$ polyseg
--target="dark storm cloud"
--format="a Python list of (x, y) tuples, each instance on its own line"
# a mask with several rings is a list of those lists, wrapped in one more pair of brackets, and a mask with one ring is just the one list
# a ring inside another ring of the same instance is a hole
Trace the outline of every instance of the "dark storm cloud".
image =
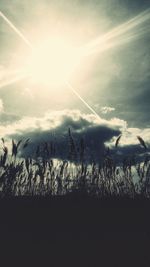
[[(146, 155), (150, 154), (150, 147), (148, 142), (146, 142), (147, 150), (142, 147), (136, 137), (136, 133), (131, 136), (131, 140), (129, 145), (124, 145), (123, 147), (123, 142), (128, 140), (124, 136), (124, 141), (122, 140), (123, 136), (121, 139), (121, 143), (116, 149), (115, 144), (116, 138), (120, 135), (121, 131), (120, 126), (114, 123), (114, 125), (110, 124), (106, 125), (105, 123), (98, 124), (91, 120), (84, 118), (81, 114), (78, 118), (68, 115), (66, 111), (66, 115), (61, 116), (60, 124), (52, 129), (48, 130), (44, 130), (40, 127), (31, 130), (22, 130), (19, 136), (17, 133), (9, 135), (9, 138), (12, 138), (18, 141), (22, 138), (24, 140), (30, 138), (29, 146), (25, 149), (21, 149), (20, 156), (25, 157), (36, 157), (37, 146), (40, 146), (39, 156), (46, 157), (52, 157), (64, 160), (65, 159), (69, 159), (69, 139), (68, 130), (70, 127), (72, 137), (74, 141), (76, 153), (77, 153), (77, 160), (80, 156), (80, 143), (82, 138), (84, 141), (84, 145), (85, 149), (84, 154), (84, 159), (89, 162), (93, 161), (100, 162), (109, 147), (109, 143), (111, 144), (109, 153), (118, 163), (124, 161), (122, 160), (131, 158), (140, 161), (144, 159)], [(49, 154), (44, 150), (46, 142), (48, 144)], [(51, 150), (55, 147), (55, 153)], [(51, 119), (49, 119), (50, 125), (51, 123)], [(147, 136), (148, 132), (144, 134)], [(112, 140), (114, 140), (112, 145)]]
[[(24, 150), (22, 150), (22, 156), (35, 157), (35, 152), (38, 145), (44, 146), (45, 141), (51, 145), (51, 142), (55, 143), (56, 151), (55, 157), (63, 159), (67, 158), (69, 153), (69, 142), (68, 129), (70, 128), (74, 142), (76, 147), (77, 152), (80, 145), (81, 138), (83, 138), (85, 146), (85, 160), (96, 160), (100, 159), (104, 152), (104, 142), (108, 141), (114, 137), (117, 137), (120, 133), (119, 127), (114, 125), (114, 126), (110, 125), (110, 126), (103, 124), (105, 123), (99, 125), (81, 116), (77, 119), (69, 116), (67, 114), (62, 117), (60, 125), (53, 129), (44, 131), (39, 128), (36, 129), (31, 132), (30, 130), (22, 132), (22, 134), (20, 135), (15, 134), (8, 136), (17, 140), (31, 138), (30, 145)], [(42, 156), (46, 156), (43, 151)]]
[(81, 132), (82, 130), (82, 132), (89, 127), (90, 127), (94, 126), (94, 122), (92, 123), (91, 121), (90, 123), (85, 119), (81, 117), (76, 121), (69, 117), (67, 117), (65, 116), (67, 115), (63, 116), (63, 124), (59, 127), (58, 127), (55, 129), (59, 132), (63, 131), (62, 132), (69, 127), (74, 131), (80, 130), (79, 131)]

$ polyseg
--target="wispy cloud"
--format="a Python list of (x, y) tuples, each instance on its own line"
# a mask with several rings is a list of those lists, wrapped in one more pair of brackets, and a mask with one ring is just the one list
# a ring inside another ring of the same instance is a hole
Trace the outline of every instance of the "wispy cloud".
[(106, 106), (101, 108), (101, 113), (106, 114), (110, 112), (115, 111), (115, 108), (111, 107), (108, 107)]

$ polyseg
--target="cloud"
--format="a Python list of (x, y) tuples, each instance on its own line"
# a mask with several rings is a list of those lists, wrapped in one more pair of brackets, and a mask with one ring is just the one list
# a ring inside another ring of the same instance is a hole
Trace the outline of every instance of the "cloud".
[(4, 126), (0, 125), (0, 133), (1, 137), (5, 137), (6, 140), (10, 140), (12, 138), (18, 140), (24, 138), (31, 138), (30, 144), (28, 148), (24, 151), (26, 155), (30, 156), (33, 155), (36, 149), (37, 145), (46, 142), (50, 142), (56, 140), (57, 146), (57, 157), (66, 158), (68, 154), (68, 128), (70, 128), (75, 142), (77, 146), (79, 145), (81, 138), (83, 138), (86, 146), (86, 152), (87, 158), (91, 156), (97, 159), (100, 157), (104, 148), (104, 143), (108, 141), (114, 137), (119, 135), (124, 124), (124, 122), (116, 118), (109, 121), (102, 119), (103, 118), (97, 119), (94, 115), (90, 114), (84, 114), (77, 110), (62, 110), (64, 111), (47, 112), (44, 117), (39, 118), (35, 117), (25, 117), (10, 124)]
[[(0, 126), (0, 131), (1, 137), (5, 137), (7, 141), (12, 138), (16, 140), (30, 138), (30, 145), (26, 149), (21, 151), (22, 156), (34, 157), (37, 146), (42, 144), (46, 142), (50, 144), (51, 142), (55, 143), (56, 147), (56, 152), (55, 157), (65, 159), (68, 157), (69, 145), (68, 140), (68, 130), (70, 127), (77, 151), (82, 137), (84, 139), (85, 147), (85, 154), (87, 160), (93, 160), (99, 161), (103, 155), (105, 146), (109, 146), (112, 152), (117, 157), (119, 152), (123, 157), (137, 150), (141, 153), (143, 153), (143, 150), (139, 150), (136, 148), (140, 148), (139, 142), (136, 136), (140, 135), (149, 146), (149, 139), (150, 141), (149, 129), (127, 128), (127, 124), (125, 121), (115, 118), (107, 120), (101, 118), (99, 119), (94, 116), (95, 115), (82, 113), (78, 110), (62, 110), (64, 111), (47, 112), (44, 116), (39, 118), (35, 117), (25, 117), (16, 121), (15, 121), (8, 125)], [(116, 150), (114, 146), (116, 138), (121, 133), (123, 133), (118, 149)]]
[(82, 113), (78, 110), (69, 110), (65, 109), (61, 111), (52, 111), (46, 112), (44, 116), (40, 117), (28, 117), (26, 116), (21, 118), (17, 117), (16, 116), (16, 120), (4, 127), (5, 126), (0, 125), (0, 135), (3, 136), (8, 136), (14, 134), (18, 135), (22, 135), (30, 132), (31, 133), (35, 131), (43, 132), (46, 131), (52, 131), (57, 129), (63, 126), (65, 128), (71, 127), (73, 131), (78, 132), (83, 132), (84, 130), (92, 127), (101, 126), (108, 128), (110, 128), (116, 130), (121, 130), (119, 129), (124, 127), (124, 121), (117, 118), (114, 118), (109, 121), (106, 120), (102, 118), (96, 118), (95, 115), (91, 114), (86, 114)]
[[(127, 128), (126, 131), (123, 131), (122, 134), (118, 147), (116, 149), (115, 144), (116, 139), (114, 136), (112, 139), (105, 143), (106, 145), (110, 147), (111, 151), (117, 162), (121, 162), (126, 158), (135, 158), (136, 160), (143, 161), (143, 160), (147, 154), (147, 156), (149, 155), (150, 157), (150, 128), (141, 129), (139, 128)], [(147, 146), (147, 150), (146, 150), (141, 146), (137, 136), (143, 137), (142, 138)]]
[(106, 106), (101, 108), (101, 113), (106, 114), (110, 112), (115, 111), (115, 108), (111, 107), (108, 107)]
[[(14, 126), (11, 127), (12, 124), (13, 126), (15, 122), (16, 123), (22, 118), (19, 116), (11, 113), (3, 112), (1, 113), (0, 114), (0, 127), (2, 131), (1, 135), (2, 134), (5, 134), (3, 135), (7, 134), (7, 126), (10, 130), (11, 132), (11, 128)], [(5, 133), (5, 129), (6, 127), (6, 131)]]
[[(126, 130), (122, 132), (122, 136), (119, 143), (119, 147), (121, 148), (130, 146), (134, 146), (139, 144), (139, 142), (137, 138), (137, 136), (141, 136), (147, 144), (148, 146), (150, 143), (150, 128), (141, 129), (137, 128), (127, 128)], [(115, 143), (115, 141), (114, 137), (106, 143), (111, 147), (113, 147)]]

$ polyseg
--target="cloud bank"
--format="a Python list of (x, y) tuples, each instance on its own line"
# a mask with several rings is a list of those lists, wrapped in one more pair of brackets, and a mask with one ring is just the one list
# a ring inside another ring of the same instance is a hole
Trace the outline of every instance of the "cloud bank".
[[(37, 147), (43, 145), (47, 142), (49, 145), (55, 142), (55, 157), (67, 160), (69, 152), (69, 144), (68, 129), (70, 128), (77, 152), (82, 138), (84, 140), (85, 150), (85, 158), (90, 161), (94, 160), (98, 161), (103, 157), (105, 149), (110, 146), (111, 152), (114, 156), (118, 156), (118, 151), (123, 157), (129, 154), (137, 153), (139, 154), (144, 152), (140, 146), (136, 136), (139, 135), (149, 144), (150, 133), (149, 129), (127, 128), (126, 122), (117, 118), (114, 118), (110, 120), (106, 120), (102, 118), (98, 119), (94, 115), (81, 113), (79, 110), (65, 110), (45, 113), (44, 117), (36, 118), (38, 117), (26, 117), (16, 120), (13, 118), (11, 123), (0, 126), (0, 138), (5, 137), (9, 142), (12, 138), (17, 140), (30, 138), (30, 145), (26, 149), (21, 151), (21, 155), (27, 157), (35, 157), (36, 153)], [(122, 137), (118, 149), (115, 148), (115, 143), (116, 139), (122, 132)]]

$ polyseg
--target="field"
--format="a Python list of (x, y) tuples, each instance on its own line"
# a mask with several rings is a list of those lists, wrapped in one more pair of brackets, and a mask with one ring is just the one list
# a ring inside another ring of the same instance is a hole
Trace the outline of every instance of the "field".
[(65, 160), (57, 159), (53, 159), (51, 155), (50, 157), (48, 144), (46, 142), (42, 151), (42, 156), (40, 155), (39, 148), (36, 149), (36, 157), (32, 158), (30, 157), (22, 158), (18, 156), (22, 144), (22, 150), (29, 146), (29, 138), (24, 142), (21, 140), (16, 143), (12, 139), (12, 146), (9, 152), (4, 140), (3, 141), (3, 148), (0, 160), (0, 197), (11, 196), (58, 196), (71, 194), (92, 196), (101, 198), (110, 197), (124, 197), (134, 198), (139, 196), (144, 197), (150, 197), (150, 160), (146, 153), (142, 162), (137, 161), (132, 157), (125, 158), (119, 165), (112, 156), (107, 153), (101, 159), (99, 163), (95, 162), (88, 163), (85, 161), (83, 156), (84, 148), (82, 144), (77, 161), (77, 154), (75, 154), (75, 148), (72, 137), (69, 138), (68, 151), (69, 159)]
[[(60, 266), (63, 262), (67, 266), (100, 266), (101, 263), (105, 266), (133, 266), (149, 266), (148, 252), (149, 244), (149, 196), (150, 162), (147, 156), (143, 162), (135, 162), (130, 158), (126, 159), (118, 167), (113, 158), (107, 155), (103, 159), (101, 164), (95, 163), (86, 163), (81, 160), (77, 162), (69, 160), (57, 160), (39, 157), (35, 158), (20, 158), (18, 155), (21, 142), (17, 144), (13, 140), (11, 151), (8, 151), (4, 141), (3, 152), (1, 155), (0, 168), (0, 185), (1, 191), (0, 210), (1, 218), (0, 222), (1, 250), (1, 262), (4, 262), (6, 267), (10, 264), (10, 258), (16, 263), (16, 258), (24, 267), (30, 264), (38, 266), (49, 264), (53, 266)], [(7, 257), (9, 251), (10, 257)]]

